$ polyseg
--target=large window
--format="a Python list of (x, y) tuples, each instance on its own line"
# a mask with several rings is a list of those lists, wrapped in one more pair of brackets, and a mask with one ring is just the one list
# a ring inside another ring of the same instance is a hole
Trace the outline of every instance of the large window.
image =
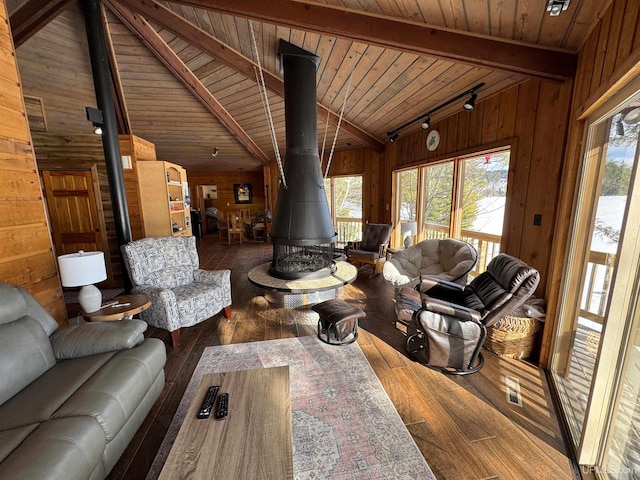
[(510, 150), (498, 150), (471, 157), (463, 157), (396, 172), (396, 202), (395, 223), (397, 227), (407, 221), (417, 221), (419, 227), (417, 241), (428, 239), (449, 237), (462, 239), (474, 245), (479, 252), (479, 261), (476, 270), (482, 272), (488, 262), (499, 253), (503, 226), (510, 154)]
[(362, 176), (340, 176), (340, 177), (325, 178), (325, 188), (334, 226), (338, 234), (337, 247), (342, 248), (350, 241), (357, 241), (361, 240), (362, 232), (362, 215), (363, 210), (362, 193)]

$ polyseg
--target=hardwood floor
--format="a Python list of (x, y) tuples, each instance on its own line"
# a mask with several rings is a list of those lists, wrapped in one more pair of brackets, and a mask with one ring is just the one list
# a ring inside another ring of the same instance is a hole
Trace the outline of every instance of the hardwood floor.
[[(555, 414), (544, 372), (528, 363), (499, 357), (485, 350), (485, 366), (479, 373), (462, 377), (446, 376), (411, 361), (404, 354), (404, 335), (394, 327), (393, 289), (380, 276), (360, 275), (355, 282), (345, 288), (343, 298), (366, 311), (367, 317), (362, 320), (358, 342), (419, 448), (438, 479), (573, 479), (573, 471)], [(220, 243), (217, 235), (207, 235), (199, 244), (201, 267), (207, 269), (232, 269), (233, 318), (227, 320), (222, 313), (196, 326), (182, 330), (180, 347), (172, 349), (168, 332), (150, 327), (147, 336), (162, 338), (167, 346), (166, 385), (154, 407), (110, 475), (110, 479), (144, 479), (204, 348), (213, 345), (248, 342), (315, 334), (315, 329), (301, 324), (292, 323), (286, 309), (274, 307), (265, 301), (260, 290), (248, 281), (247, 272), (256, 265), (271, 259), (271, 244), (258, 242), (227, 246), (226, 240)], [(507, 403), (505, 376), (517, 379), (521, 388), (522, 407)]]

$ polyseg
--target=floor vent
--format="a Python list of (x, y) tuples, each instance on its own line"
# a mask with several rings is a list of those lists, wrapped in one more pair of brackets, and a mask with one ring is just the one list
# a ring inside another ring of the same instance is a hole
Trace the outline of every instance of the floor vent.
[(520, 388), (520, 384), (518, 379), (510, 376), (505, 376), (506, 397), (507, 403), (521, 407), (522, 407), (522, 400)]

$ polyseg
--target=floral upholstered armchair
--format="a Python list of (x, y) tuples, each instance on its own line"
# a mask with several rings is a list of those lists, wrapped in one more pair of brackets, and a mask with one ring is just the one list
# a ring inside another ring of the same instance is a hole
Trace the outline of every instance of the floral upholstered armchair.
[(200, 270), (195, 237), (175, 237), (151, 237), (129, 242), (121, 247), (126, 267), (133, 286), (132, 293), (141, 293), (147, 295), (152, 301), (152, 306), (141, 314), (141, 318), (151, 325), (171, 331), (172, 345), (178, 346), (181, 327), (188, 327), (201, 322), (224, 310), (226, 318), (231, 318), (231, 295), (230, 270)]

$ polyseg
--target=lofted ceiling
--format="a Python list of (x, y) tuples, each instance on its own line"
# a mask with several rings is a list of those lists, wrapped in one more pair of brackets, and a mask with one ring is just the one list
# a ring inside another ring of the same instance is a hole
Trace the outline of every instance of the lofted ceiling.
[[(387, 140), (387, 133), (479, 83), (486, 84), (478, 92), (478, 101), (532, 76), (557, 81), (572, 77), (578, 51), (607, 2), (572, 0), (567, 10), (557, 17), (548, 16), (545, 0), (339, 0), (314, 1), (270, 0), (182, 0), (174, 2), (147, 0), (103, 0), (106, 32), (111, 50), (115, 85), (124, 106), (124, 129), (155, 144), (158, 158), (183, 165), (190, 171), (218, 171), (257, 170), (276, 158), (256, 75), (258, 60), (262, 66), (278, 145), (284, 157), (285, 145), (283, 85), (276, 52), (280, 37), (321, 57), (317, 75), (319, 149), (330, 151), (343, 103), (344, 111), (335, 150), (366, 147), (382, 151)], [(92, 125), (86, 120), (85, 107), (96, 105), (83, 17), (78, 1), (52, 0), (7, 0), (24, 94), (42, 100), (48, 133), (67, 135), (92, 132)], [(432, 115), (433, 122), (463, 109), (458, 101)], [(421, 128), (419, 121), (402, 130), (401, 134)], [(257, 55), (252, 44), (251, 25), (255, 34)], [(216, 146), (220, 154), (211, 156)]]

